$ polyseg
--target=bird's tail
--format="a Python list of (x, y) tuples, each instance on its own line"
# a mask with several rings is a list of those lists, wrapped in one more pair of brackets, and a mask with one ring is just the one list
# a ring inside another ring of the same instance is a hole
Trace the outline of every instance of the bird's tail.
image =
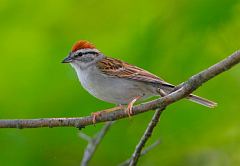
[(202, 105), (210, 108), (213, 108), (217, 106), (217, 103), (201, 97), (191, 94), (187, 97), (186, 98), (191, 101)]

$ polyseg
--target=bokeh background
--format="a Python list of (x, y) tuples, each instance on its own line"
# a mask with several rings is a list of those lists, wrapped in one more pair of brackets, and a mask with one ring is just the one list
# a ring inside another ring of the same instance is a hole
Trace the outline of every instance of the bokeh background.
[[(195, 0), (191, 1), (185, 0), (179, 1), (175, 0), (163, 1), (152, 0), (142, 1), (70, 0), (66, 1), (44, 0), (39, 1), (17, 0), (0, 0), (0, 119), (23, 118), (63, 117), (75, 117), (88, 115), (92, 112), (112, 107), (113, 105), (100, 101), (89, 95), (80, 85), (72, 68), (68, 65), (59, 63), (68, 53), (73, 43), (80, 39), (85, 39), (94, 43), (104, 54), (127, 61), (144, 68), (172, 83), (177, 84), (187, 79), (192, 75), (210, 66), (240, 48), (240, 21), (239, 17), (240, 9), (240, 0)], [(195, 93), (218, 102), (219, 106), (214, 110), (183, 100), (168, 107), (148, 144), (160, 138), (161, 144), (140, 159), (139, 165), (190, 166), (231, 166), (240, 165), (240, 105), (240, 65), (231, 70), (211, 80), (198, 89)], [(37, 129), (0, 129), (0, 166), (25, 166), (29, 165), (44, 166), (72, 166), (79, 165), (85, 147), (87, 143), (78, 136), (79, 132), (76, 128), (41, 128)], [(129, 157), (152, 116), (154, 112), (149, 112), (138, 116), (118, 121), (108, 133), (91, 161), (90, 165), (116, 165)], [(94, 125), (81, 130), (87, 134), (92, 135), (101, 129), (102, 124)]]

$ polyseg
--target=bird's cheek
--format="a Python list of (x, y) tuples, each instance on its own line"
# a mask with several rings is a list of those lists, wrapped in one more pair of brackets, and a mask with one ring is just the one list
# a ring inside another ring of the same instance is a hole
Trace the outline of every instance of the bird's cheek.
[(79, 59), (81, 62), (88, 63), (94, 60), (94, 58), (93, 57), (83, 56)]

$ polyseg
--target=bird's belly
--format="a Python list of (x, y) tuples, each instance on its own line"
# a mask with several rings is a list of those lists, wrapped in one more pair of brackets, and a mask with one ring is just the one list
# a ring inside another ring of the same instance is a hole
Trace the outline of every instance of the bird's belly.
[(107, 77), (106, 76), (99, 73), (100, 74), (92, 74), (86, 75), (83, 77), (79, 77), (79, 79), (83, 87), (91, 94), (97, 98), (107, 102), (118, 104), (128, 104), (134, 98), (138, 96), (142, 96), (141, 100), (142, 99), (146, 99), (147, 98), (155, 95), (154, 92), (155, 91), (152, 85), (145, 84), (141, 82), (138, 82), (126, 79), (119, 78)]

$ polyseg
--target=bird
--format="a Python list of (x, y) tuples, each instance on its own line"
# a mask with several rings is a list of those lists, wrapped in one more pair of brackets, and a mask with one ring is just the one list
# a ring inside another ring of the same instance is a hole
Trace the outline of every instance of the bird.
[[(95, 46), (95, 45), (86, 40), (79, 40), (73, 45), (71, 50), (67, 57), (61, 63), (69, 63), (75, 70), (77, 74), (79, 80), (84, 89), (97, 98), (106, 102), (116, 104), (116, 107), (97, 112), (92, 113), (93, 117), (93, 121), (95, 122), (97, 117), (104, 113), (119, 110), (117, 109), (122, 109), (126, 106), (124, 110), (130, 117), (132, 113), (132, 109), (135, 102), (140, 101), (146, 100), (148, 98), (155, 96), (163, 97), (165, 95), (170, 93), (174, 90), (175, 86), (165, 81), (161, 78), (141, 68), (118, 59), (106, 56), (100, 51)], [(201, 97), (191, 94), (185, 98), (191, 101), (202, 105), (211, 108), (215, 107), (217, 103)]]

